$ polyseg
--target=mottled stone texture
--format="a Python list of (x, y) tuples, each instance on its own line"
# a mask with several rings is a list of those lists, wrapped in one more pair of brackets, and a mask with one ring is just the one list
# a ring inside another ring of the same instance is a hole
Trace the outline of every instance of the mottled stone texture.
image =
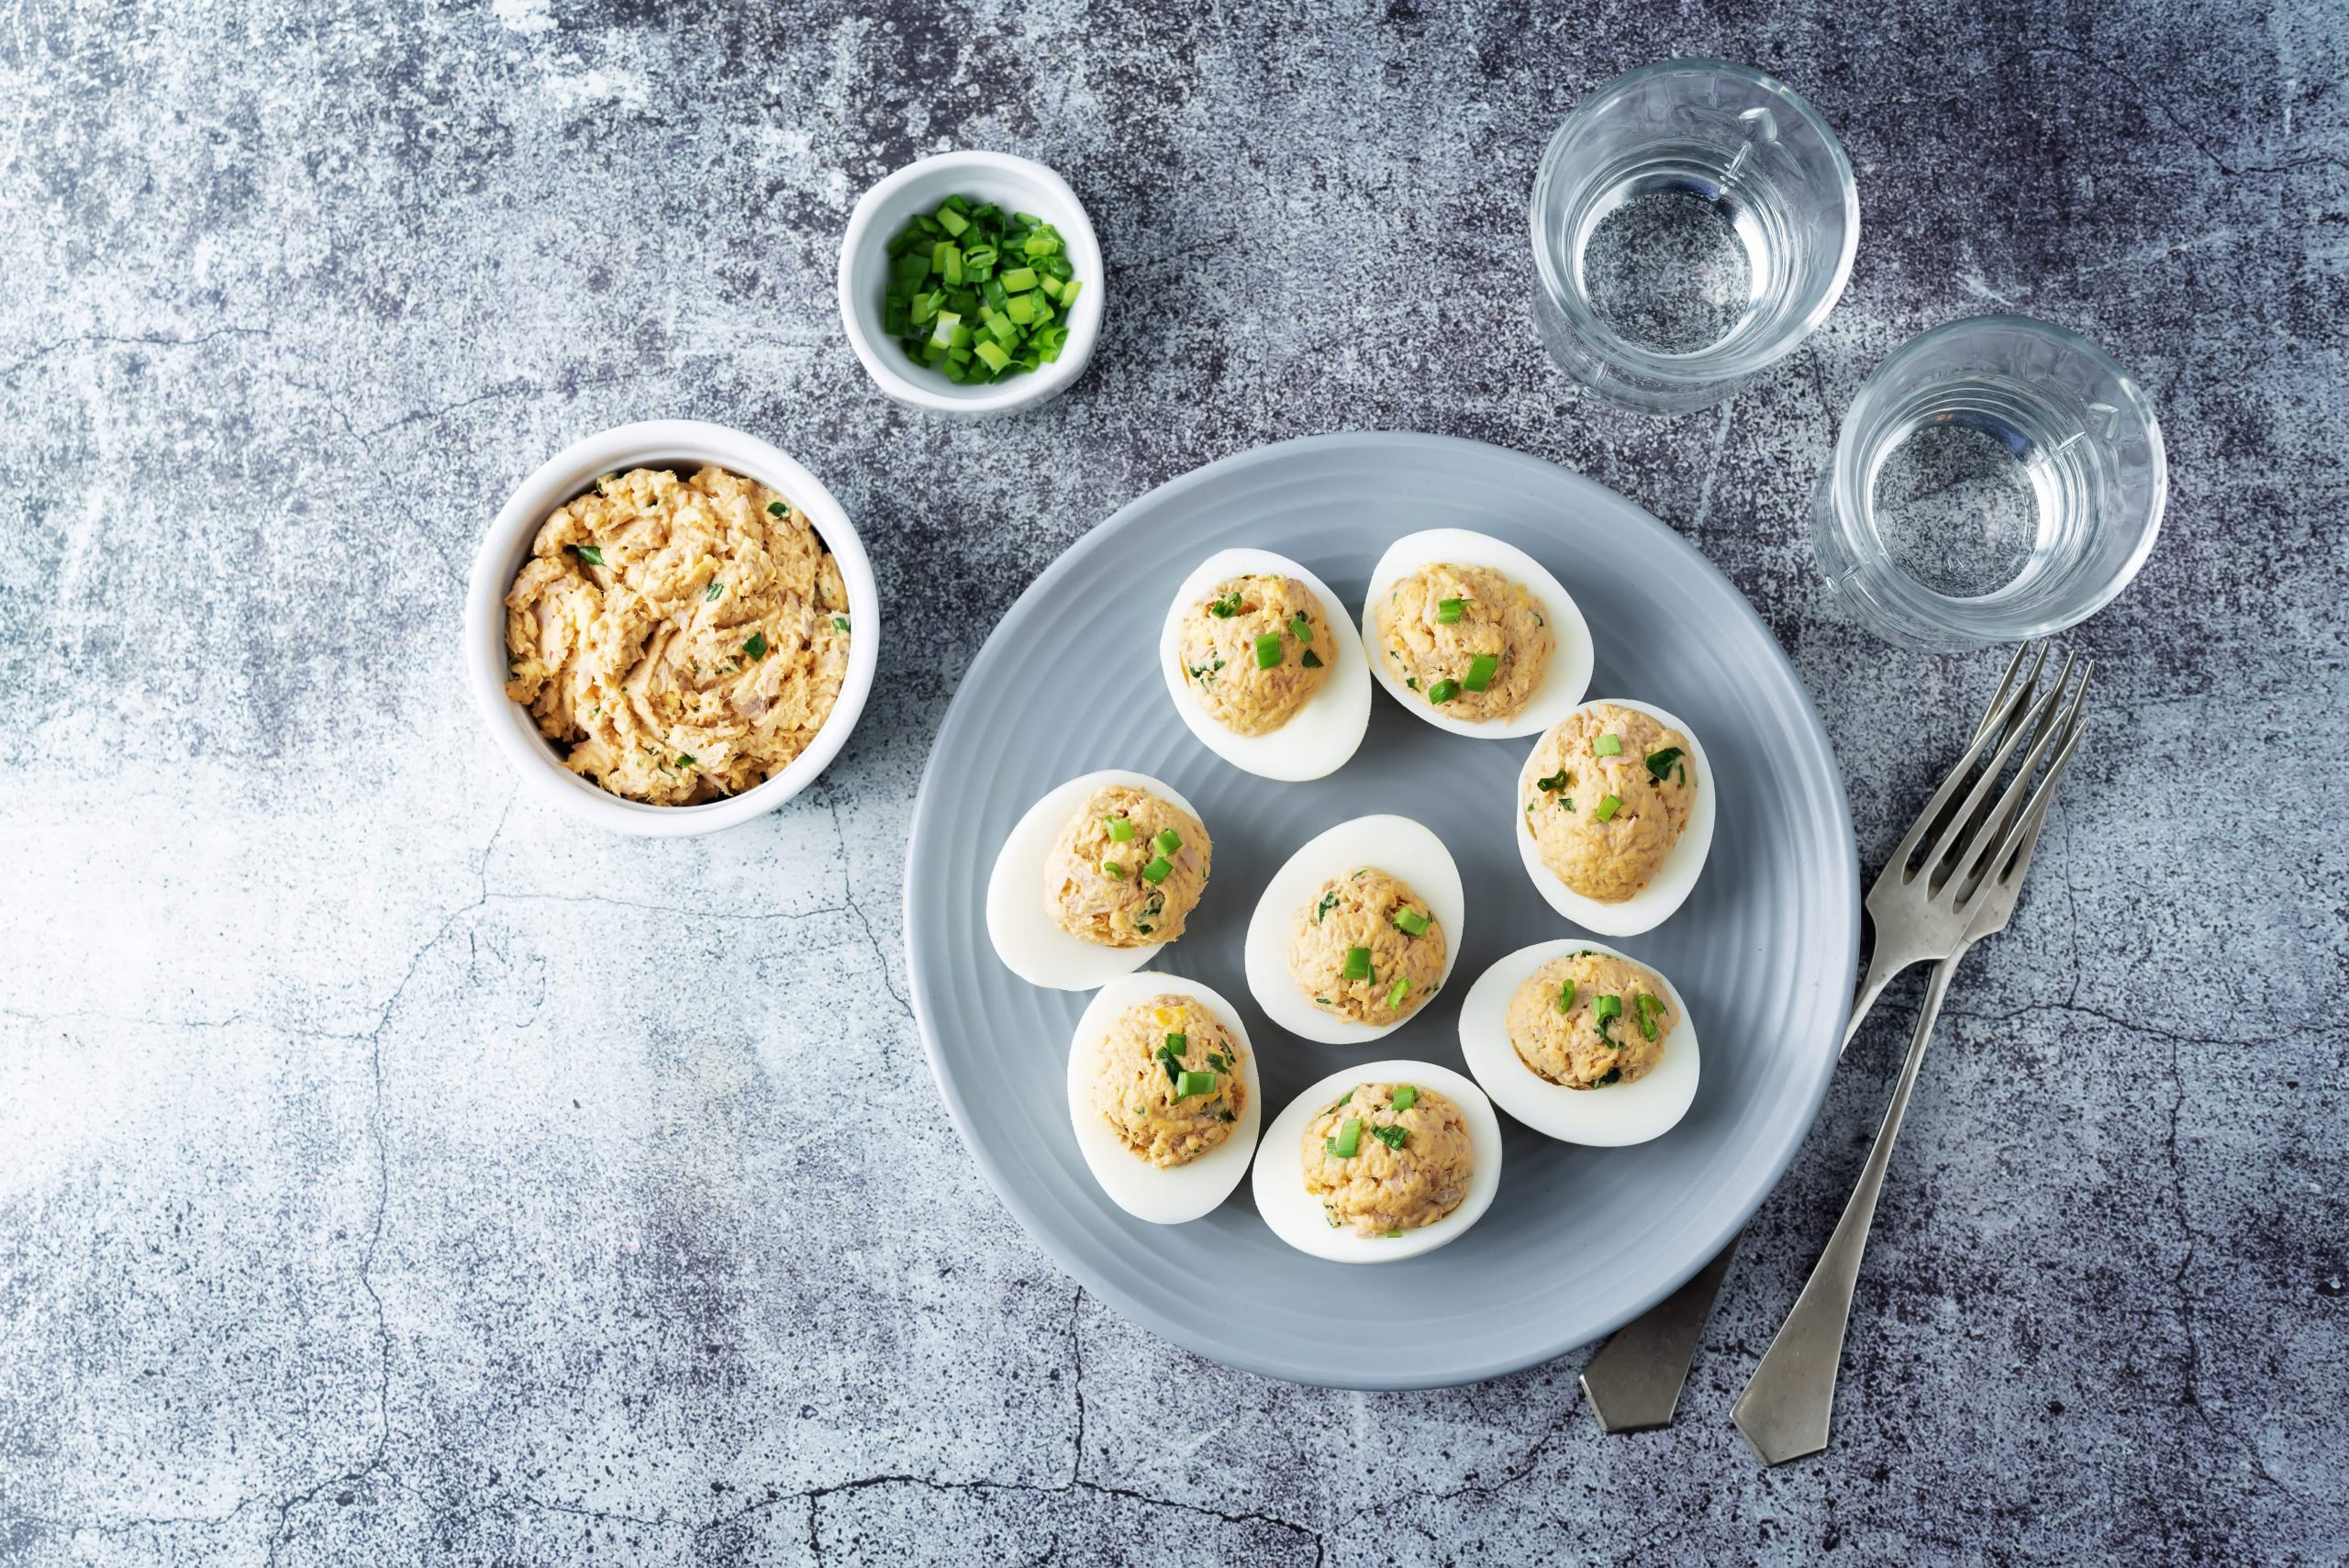
[[(1135, 1562), (2339, 1562), (2349, 1551), (2349, 1078), (2343, 310), (2349, 302), (2349, 100), (2337, 6), (2009, 3), (1278, 6), (978, 1), (943, 9), (526, 0), (367, 8), (275, 0), (119, 7), (17, 0), (0, 19), (0, 1560), (9, 1563)], [(2169, 527), (2136, 588), (2086, 628), (2102, 701), (2014, 929), (1965, 971), (1877, 1221), (1829, 1454), (1762, 1473), (1724, 1417), (1854, 1177), (1918, 993), (1896, 990), (1738, 1261), (1675, 1431), (1602, 1440), (1564, 1362), (1471, 1389), (1377, 1397), (1274, 1385), (1195, 1361), (1127, 1327), (1062, 1277), (985, 1194), (932, 1091), (907, 1008), (898, 921), (903, 838), (929, 738), (990, 620), (1047, 561), (1122, 502), (1205, 460), (1305, 432), (1394, 426), (1478, 437), (1567, 463), (1641, 500), (1722, 565), (1764, 611), (1819, 697), (1847, 771), (1864, 857), (1883, 855), (1988, 679), (1988, 662), (1895, 655), (1837, 619), (1809, 569), (1801, 517), (1842, 405), (1894, 343), (1954, 315), (2012, 306), (2084, 329), (2147, 375), (2175, 461)], [(455, 651), (463, 568), (504, 491), (571, 438), (653, 415), (703, 416), (769, 436), (825, 476), (865, 530), (893, 619), (872, 708), (824, 784), (776, 816), (697, 842), (607, 839), (522, 801), (467, 704)], [(1545, 366), (1530, 324), (1523, 200), (1545, 134), (1596, 82), (1671, 52), (1746, 59), (1796, 81), (1842, 132), (1862, 179), (1865, 232), (1849, 295), (1810, 346), (1726, 407), (1675, 420), (1596, 407)], [(1112, 335), (1072, 396), (1016, 424), (946, 428), (875, 396), (836, 328), (833, 250), (855, 193), (912, 156), (961, 144), (1019, 150), (1062, 169), (1094, 210), (1111, 266)]]

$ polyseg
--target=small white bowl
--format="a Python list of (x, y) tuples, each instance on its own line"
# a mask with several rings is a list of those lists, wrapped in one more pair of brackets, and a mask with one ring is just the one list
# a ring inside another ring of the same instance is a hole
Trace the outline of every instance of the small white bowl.
[[(875, 583), (866, 554), (842, 507), (824, 485), (797, 462), (766, 441), (709, 423), (655, 420), (616, 428), (577, 441), (543, 464), (513, 492), (487, 530), (476, 553), (466, 596), (463, 652), (469, 684), (493, 739), (517, 769), (524, 787), (542, 801), (612, 831), (651, 837), (693, 836), (731, 827), (782, 806), (818, 777), (844, 744), (864, 705), (874, 678), (882, 624)], [(688, 473), (713, 464), (776, 489), (806, 514), (837, 561), (850, 598), (852, 635), (848, 667), (835, 705), (811, 745), (774, 777), (741, 794), (699, 806), (663, 806), (626, 799), (568, 770), (554, 745), (540, 734), (528, 710), (506, 695), (506, 597), (547, 517), (605, 473), (651, 466)]]
[[(849, 341), (870, 376), (889, 397), (907, 406), (961, 418), (987, 418), (1038, 406), (1056, 396), (1083, 373), (1097, 342), (1107, 283), (1098, 242), (1085, 208), (1063, 178), (1040, 163), (996, 151), (960, 150), (930, 157), (896, 171), (863, 195), (852, 212), (842, 244), (838, 282), (840, 309)], [(1034, 371), (988, 384), (961, 385), (909, 358), (883, 325), (883, 308), (889, 271), (888, 242), (914, 216), (932, 212), (951, 194), (1041, 217), (1061, 233), (1080, 289), (1061, 358)]]

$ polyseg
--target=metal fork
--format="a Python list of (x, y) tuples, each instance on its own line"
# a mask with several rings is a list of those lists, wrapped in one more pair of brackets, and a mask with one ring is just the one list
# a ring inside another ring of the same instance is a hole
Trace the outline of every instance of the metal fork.
[[(1846, 1049), (1890, 979), (1913, 963), (1944, 958), (1959, 948), (1964, 926), (1927, 928), (1905, 920), (1908, 864), (1926, 831), (1946, 824), (1948, 803), (1986, 754), (1994, 733), (2002, 747), (2021, 730), (2052, 650), (2044, 644), (2019, 646), (1960, 758), (1875, 883), (1865, 901), (1875, 932), (1871, 962), (1857, 995), (1842, 1046)], [(1740, 1239), (1735, 1239), (1675, 1293), (1615, 1334), (1586, 1364), (1580, 1377), (1585, 1396), (1603, 1431), (1612, 1432), (1648, 1429), (1669, 1425), (1707, 1319)]]
[[(2007, 927), (2062, 773), (2085, 732), (2085, 700), (2093, 666), (2084, 666), (2078, 684), (2060, 706), (2073, 665), (2068, 659), (2054, 686), (2034, 705), (2028, 721), (2033, 740), (2008, 787), (1994, 801), (1989, 795), (2022, 731), (2018, 728), (1920, 861), (1911, 861), (1922, 830), (1912, 830), (1892, 862), (1903, 873), (1902, 895), (1886, 901), (1900, 929), (1959, 931), (1958, 944), (1932, 972), (1920, 1015), (1886, 1115), (1853, 1195), (1805, 1288), (1731, 1411), (1735, 1425), (1765, 1462), (1773, 1465), (1822, 1450), (1828, 1443), (1835, 1384), (1856, 1280), (1888, 1163), (1929, 1040), (1955, 970), (1973, 943)], [(1947, 785), (1935, 805), (1946, 805)]]

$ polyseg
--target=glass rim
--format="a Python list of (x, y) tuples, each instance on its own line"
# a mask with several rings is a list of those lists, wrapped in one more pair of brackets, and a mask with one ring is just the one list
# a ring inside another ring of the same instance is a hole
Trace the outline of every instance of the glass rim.
[[(1943, 632), (1982, 642), (2021, 640), (2062, 631), (2105, 608), (2135, 579), (2157, 541), (2167, 508), (2166, 448), (2155, 413), (2141, 378), (2098, 344), (2075, 331), (2046, 321), (2009, 312), (1993, 312), (1954, 318), (1912, 336), (1894, 348), (1867, 376), (1843, 413), (1827, 475), (1831, 513), (1848, 550), (1863, 530), (1875, 548), (1865, 553), (1852, 549), (1855, 575), (1896, 609)], [(2127, 556), (2109, 570), (2087, 595), (2065, 606), (2063, 614), (1952, 625), (1953, 610), (1971, 617), (2004, 589), (1979, 595), (1949, 595), (1931, 588), (1895, 565), (1873, 523), (1858, 438), (1858, 422), (1887, 375), (1927, 349), (1949, 338), (1988, 327), (2023, 331), (2076, 353), (2112, 378), (2131, 413), (2142, 423), (2153, 483), (2138, 537)]]
[[(1601, 359), (1677, 389), (1696, 388), (1752, 375), (1786, 356), (1814, 332), (1842, 297), (1854, 266), (1860, 227), (1856, 179), (1848, 156), (1836, 135), (1808, 100), (1782, 79), (1755, 68), (1711, 57), (1681, 57), (1649, 63), (1610, 78), (1586, 93), (1552, 136), (1537, 166), (1528, 215), (1539, 286)], [(1812, 307), (1785, 323), (1768, 338), (1740, 353), (1711, 355), (1709, 349), (1677, 354), (1643, 348), (1620, 337), (1584, 307), (1577, 292), (1567, 286), (1544, 239), (1543, 213), (1574, 136), (1598, 109), (1638, 83), (1669, 75), (1724, 76), (1744, 82), (1782, 101), (1830, 153), (1844, 216), (1842, 240), (1831, 276)]]

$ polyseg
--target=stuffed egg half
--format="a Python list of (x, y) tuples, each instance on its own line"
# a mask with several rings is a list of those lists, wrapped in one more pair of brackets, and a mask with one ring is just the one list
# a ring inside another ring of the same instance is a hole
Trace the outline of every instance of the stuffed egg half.
[(1067, 1064), (1068, 1103), (1076, 1142), (1097, 1182), (1120, 1209), (1155, 1224), (1181, 1224), (1211, 1212), (1230, 1194), (1249, 1167), (1262, 1125), (1262, 1095), (1255, 1054), (1239, 1014), (1217, 991), (1197, 982), (1169, 974), (1148, 973), (1113, 979), (1096, 995), (1074, 1027)]
[(1660, 706), (1617, 697), (1579, 704), (1543, 734), (1521, 768), (1512, 809), (1521, 861), (1537, 889), (1558, 914), (1595, 933), (1620, 936), (1646, 932), (1672, 915), (1687, 898), (1708, 857), (1716, 817), (1716, 780), (1693, 729)]
[(1533, 1129), (1563, 1142), (1619, 1147), (1651, 1140), (1678, 1125), (1693, 1101), (1702, 1068), (1697, 1029), (1670, 979), (1614, 949), (1583, 939), (1564, 939), (1522, 948), (1497, 960), (1472, 984), (1461, 1006), (1458, 1028), (1464, 1056), (1476, 1081), (1501, 1109)]
[(1374, 676), (1398, 703), (1440, 729), (1487, 740), (1535, 735), (1553, 724), (1580, 699), (1590, 681), (1593, 657), (1590, 635), (1581, 612), (1557, 578), (1524, 550), (1489, 536), (1456, 528), (1413, 532), (1391, 544), (1373, 570), (1362, 613), (1361, 638)]
[(1464, 932), (1464, 895), (1457, 866), (1441, 839), (1408, 817), (1380, 815), (1346, 820), (1308, 841), (1272, 876), (1251, 917), (1244, 942), (1243, 967), (1251, 993), (1273, 1023), (1305, 1039), (1323, 1044), (1364, 1044), (1387, 1035), (1426, 1004), (1450, 977)]
[(1372, 680), (1359, 638), (1340, 600), (1319, 577), (1294, 561), (1259, 549), (1229, 549), (1208, 557), (1184, 581), (1166, 614), (1159, 652), (1161, 670), (1178, 714), (1198, 740), (1230, 763), (1256, 775), (1287, 783), (1321, 778), (1341, 767), (1360, 746), (1367, 726)]
[(1252, 1171), (1252, 1192), (1259, 1213), (1280, 1239), (1304, 1253), (1340, 1262), (1378, 1263), (1416, 1256), (1454, 1241), (1484, 1215), (1498, 1188), (1502, 1154), (1499, 1125), (1486, 1096), (1464, 1075), (1431, 1062), (1397, 1060), (1371, 1062), (1329, 1076), (1296, 1097), (1265, 1129)]
[(986, 921), (990, 939), (1006, 966), (1030, 984), (1052, 989), (1087, 990), (1138, 969), (1180, 934), (1206, 888), (1212, 845), (1190, 802), (1163, 782), (1137, 773), (1108, 769), (1070, 780), (1044, 795), (1018, 820), (998, 854), (987, 887)]

